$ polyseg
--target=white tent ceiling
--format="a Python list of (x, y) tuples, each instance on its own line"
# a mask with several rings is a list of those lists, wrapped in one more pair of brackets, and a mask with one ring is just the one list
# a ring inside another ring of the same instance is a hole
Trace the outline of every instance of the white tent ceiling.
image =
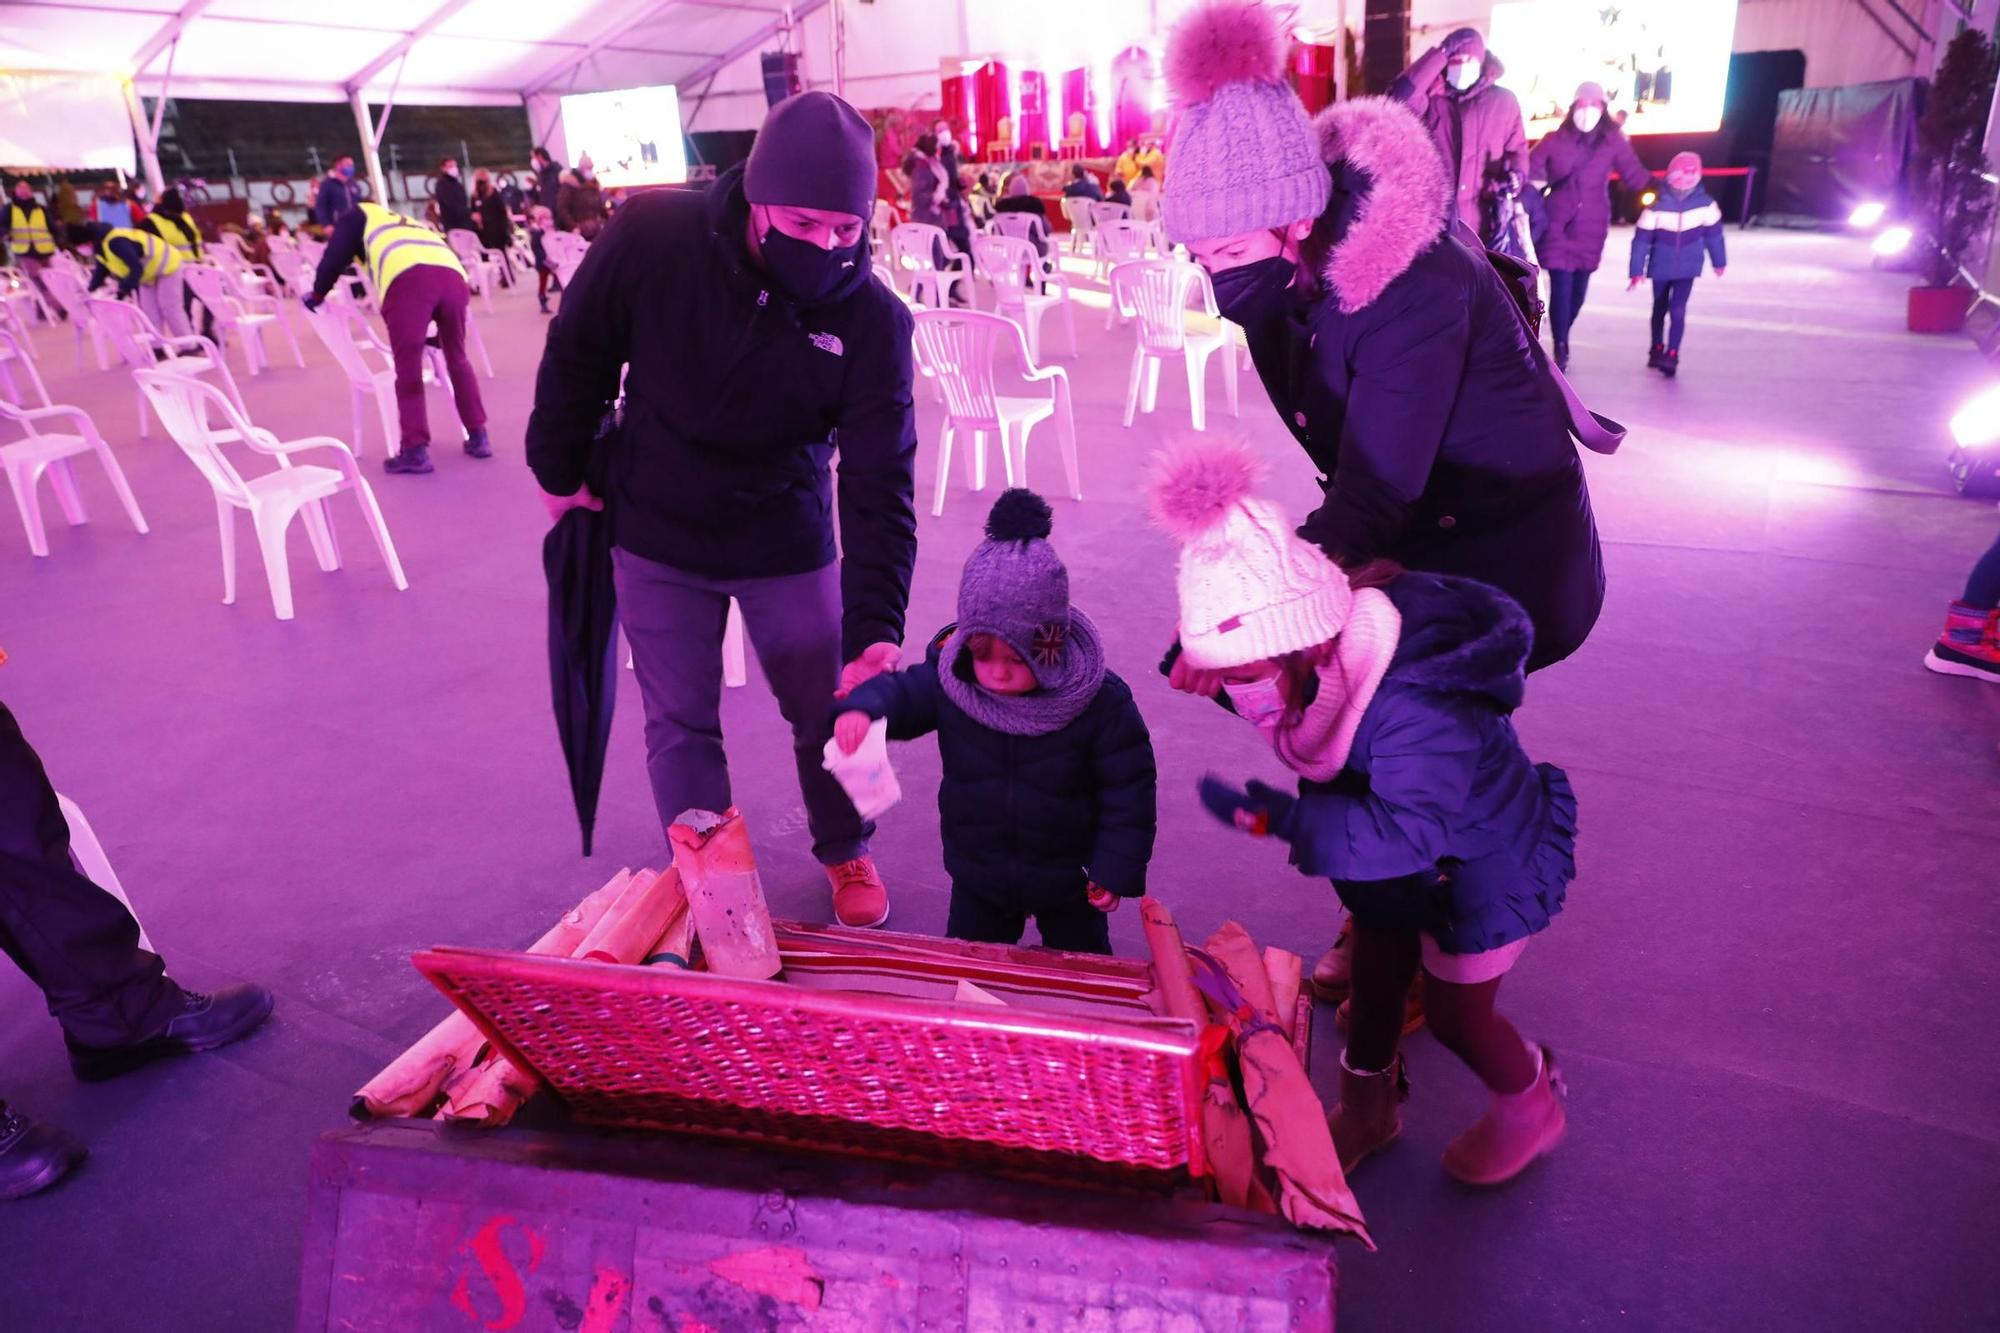
[[(545, 87), (562, 91), (702, 80), (762, 46), (785, 17), (781, 0), (340, 0), (34, 0), (0, 4), (0, 70), (129, 75), (141, 94), (273, 100), (346, 101), (355, 90), (374, 103), (512, 104)], [(826, 0), (794, 0), (789, 7), (797, 19), (820, 9)]]

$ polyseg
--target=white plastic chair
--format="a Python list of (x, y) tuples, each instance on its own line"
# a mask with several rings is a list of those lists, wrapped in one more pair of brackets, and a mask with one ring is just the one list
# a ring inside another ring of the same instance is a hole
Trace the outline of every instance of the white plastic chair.
[(1049, 234), (1046, 218), (1042, 215), (1011, 211), (996, 213), (989, 230), (1033, 243), (1038, 237), (1046, 248)]
[(152, 942), (135, 912), (90, 823), (78, 805), (66, 795), (57, 792), (58, 806), (69, 828), (71, 859), (81, 873), (99, 887), (107, 891), (121, 903), (139, 926), (139, 948), (154, 952)]
[[(740, 605), (733, 597), (729, 602), (722, 648), (723, 680), (725, 687), (742, 688), (748, 684), (745, 626)], [(625, 667), (629, 670), (636, 670), (635, 662), (628, 638), (626, 642)]]
[(29, 308), (43, 323), (54, 324), (56, 319), (35, 283), (21, 268), (11, 266), (0, 266), (0, 302), (25, 322), (25, 317), (18, 316), (17, 307)]
[(550, 230), (543, 235), (543, 250), (559, 284), (566, 290), (590, 247), (587, 240), (573, 232)]
[(1130, 220), (1132, 211), (1129, 205), (1106, 201), (1091, 201), (1090, 213), (1093, 230), (1101, 227), (1107, 222)]
[[(1144, 225), (1125, 220), (1111, 220), (1099, 224), (1095, 238), (1097, 269), (1096, 281), (1106, 281), (1110, 270), (1121, 264), (1139, 262), (1147, 257), (1148, 232)], [(1107, 306), (1106, 329), (1112, 327), (1113, 323), (1128, 321), (1132, 316), (1132, 310), (1121, 307), (1115, 293)]]
[(896, 224), (896, 211), (888, 201), (878, 197), (874, 202), (869, 221), (870, 246), (872, 253), (881, 254), (888, 251), (890, 234)]
[[(294, 615), (286, 539), (293, 517), (301, 517), (322, 570), (340, 569), (340, 555), (326, 500), (343, 491), (353, 493), (398, 591), (409, 586), (375, 496), (360, 472), (353, 453), (341, 441), (323, 435), (282, 442), (269, 432), (256, 428), (230, 399), (206, 381), (159, 371), (139, 371), (134, 375), (170, 434), (210, 484), (215, 496), (221, 544), (225, 604), (234, 604), (236, 585), (235, 510), (249, 510), (261, 550), (276, 618), (289, 621)], [(223, 452), (221, 443), (239, 438), (254, 451), (276, 458), (281, 466), (260, 476), (246, 479)], [(293, 462), (295, 455), (319, 450), (332, 457), (332, 465)]]
[[(915, 315), (917, 340), (924, 360), (935, 370), (946, 399), (946, 414), (939, 448), (933, 516), (942, 515), (953, 443), (958, 430), (970, 430), (974, 439), (967, 461), (968, 482), (974, 492), (986, 488), (985, 447), (988, 434), (998, 436), (1007, 485), (1025, 484), (1028, 438), (1035, 423), (1055, 417), (1071, 498), (1082, 499), (1074, 422), (1068, 379), (1061, 367), (1038, 368), (1029, 353), (1021, 327), (1002, 316), (982, 312), (921, 310)], [(1002, 394), (995, 376), (995, 355), (1004, 342), (1017, 355), (1021, 380), (1027, 384), (1052, 383), (1054, 391), (1047, 397)]]
[[(399, 423), (392, 349), (379, 337), (361, 308), (349, 299), (333, 297), (307, 317), (310, 327), (343, 371), (349, 385), (353, 449), (357, 457), (365, 453), (365, 407), (371, 400), (375, 406), (383, 435), (385, 458), (397, 453), (399, 442)], [(450, 393), (450, 382), (439, 349), (427, 347), (422, 378), (426, 386), (440, 386)]]
[(1061, 307), (1071, 356), (1077, 356), (1075, 318), (1066, 274), (1047, 272), (1030, 242), (1007, 236), (981, 235), (973, 239), (974, 252), (979, 267), (993, 284), (997, 311), (1023, 327), (1030, 359), (1039, 363), (1042, 359), (1040, 330), (1043, 319), (1051, 308)]
[[(0, 403), (0, 421), (17, 427), (21, 438), (0, 444), (0, 471), (4, 471), (33, 555), (47, 558), (49, 550), (39, 502), (38, 484), (45, 472), (67, 521), (73, 527), (87, 521), (71, 460), (82, 454), (95, 454), (136, 530), (142, 535), (150, 531), (119, 463), (89, 416), (80, 408), (52, 403), (32, 363), (22, 360), (17, 364), (34, 392), (28, 395), (16, 390)], [(75, 432), (45, 432), (43, 426), (67, 421)], [(0, 355), (11, 350), (12, 335), (0, 330)]]
[(85, 362), (85, 343), (87, 339), (93, 347), (100, 372), (110, 368), (109, 353), (103, 333), (96, 325), (89, 308), (89, 296), (86, 280), (67, 266), (52, 266), (43, 274), (51, 296), (68, 315), (75, 340), (78, 370), (83, 369)]
[(269, 355), (264, 340), (265, 328), (279, 324), (289, 340), (299, 368), (304, 368), (303, 355), (288, 323), (282, 323), (275, 299), (264, 298), (265, 308), (260, 309), (240, 293), (225, 270), (215, 265), (184, 262), (182, 268), (186, 283), (196, 298), (213, 316), (224, 347), (233, 339), (238, 341), (248, 371), (253, 377), (269, 366)]
[(1070, 249), (1072, 254), (1094, 253), (1094, 224), (1091, 212), (1093, 201), (1086, 198), (1065, 196), (1061, 201), (1062, 210), (1070, 225)]
[[(890, 250), (896, 269), (908, 278), (912, 298), (925, 305), (943, 307), (949, 305), (949, 294), (958, 283), (965, 283), (967, 300), (972, 300), (974, 278), (970, 258), (952, 246), (942, 229), (931, 224), (905, 223), (895, 227), (890, 233)], [(944, 265), (940, 267), (937, 257), (944, 254)]]
[(489, 314), (492, 310), (491, 291), (504, 267), (504, 261), (499, 251), (486, 249), (477, 233), (468, 229), (458, 228), (446, 232), (446, 240), (466, 271), (471, 290), (480, 296), (484, 307)]
[[(124, 364), (134, 372), (158, 371), (191, 378), (213, 374), (241, 415), (248, 416), (239, 390), (215, 344), (201, 335), (161, 336), (148, 317), (135, 303), (92, 296), (88, 302), (93, 320)], [(139, 432), (142, 438), (150, 436), (148, 400), (143, 390), (139, 394)]]
[(1137, 338), (1132, 361), (1123, 424), (1130, 428), (1143, 394), (1143, 409), (1150, 414), (1156, 406), (1160, 363), (1171, 357), (1185, 362), (1189, 389), (1191, 422), (1197, 432), (1206, 429), (1205, 373), (1210, 355), (1222, 351), (1225, 389), (1231, 414), (1240, 416), (1235, 342), (1226, 325), (1209, 332), (1188, 329), (1189, 299), (1199, 296), (1204, 313), (1220, 320), (1212, 289), (1201, 266), (1182, 260), (1159, 259), (1121, 265), (1110, 272), (1114, 304), (1132, 311), (1137, 320)]

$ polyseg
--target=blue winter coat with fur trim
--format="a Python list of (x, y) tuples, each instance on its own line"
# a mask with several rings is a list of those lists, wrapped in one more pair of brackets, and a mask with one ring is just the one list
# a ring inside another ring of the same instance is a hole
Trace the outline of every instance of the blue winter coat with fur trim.
[(1519, 605), (1494, 588), (1466, 579), (1406, 572), (1385, 589), (1402, 617), (1401, 637), (1387, 674), (1361, 720), (1346, 766), (1331, 783), (1301, 781), (1299, 802), (1275, 832), (1292, 842), (1292, 862), (1307, 874), (1329, 877), (1357, 921), (1372, 928), (1423, 928), (1449, 953), (1480, 953), (1539, 932), (1560, 909), (1574, 871), (1576, 801), (1562, 769), (1530, 763), (1508, 717), (1521, 702), (1532, 629)]
[(1096, 695), (1080, 716), (1063, 728), (1043, 736), (1011, 736), (980, 724), (955, 705), (940, 684), (941, 651), (950, 627), (935, 639), (923, 664), (876, 677), (853, 691), (843, 707), (889, 720), (889, 738), (903, 742), (938, 732), (943, 771), (939, 800), (944, 861), (956, 892), (968, 891), (996, 901), (1018, 903), (1025, 913), (1077, 901), (1092, 880), (1120, 897), (1142, 896), (1156, 833), (1156, 765), (1148, 731), (1127, 683), (1108, 670)]

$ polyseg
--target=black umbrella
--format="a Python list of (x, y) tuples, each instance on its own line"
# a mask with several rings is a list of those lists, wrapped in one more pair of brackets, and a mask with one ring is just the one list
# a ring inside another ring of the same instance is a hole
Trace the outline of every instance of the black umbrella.
[(566, 510), (544, 538), (543, 561), (549, 592), (549, 644), (552, 704), (571, 782), (585, 856), (592, 855), (592, 839), (615, 700), (617, 676), (615, 651), (617, 619), (609, 520), (603, 512), (579, 507)]

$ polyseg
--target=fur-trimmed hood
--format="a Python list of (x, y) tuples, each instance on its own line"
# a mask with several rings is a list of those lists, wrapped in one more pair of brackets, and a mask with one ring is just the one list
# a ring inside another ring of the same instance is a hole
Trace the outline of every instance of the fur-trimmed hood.
[(1419, 118), (1400, 102), (1373, 95), (1333, 104), (1314, 117), (1323, 159), (1334, 177), (1333, 209), (1350, 213), (1324, 263), (1321, 276), (1344, 314), (1352, 314), (1368, 306), (1446, 231), (1453, 206), (1451, 185), (1431, 137)]
[(1525, 694), (1524, 668), (1533, 644), (1533, 626), (1519, 604), (1497, 589), (1471, 579), (1406, 572), (1385, 587), (1402, 617), (1402, 633), (1386, 681), (1440, 693), (1464, 693), (1484, 696), (1505, 713), (1518, 708)]

